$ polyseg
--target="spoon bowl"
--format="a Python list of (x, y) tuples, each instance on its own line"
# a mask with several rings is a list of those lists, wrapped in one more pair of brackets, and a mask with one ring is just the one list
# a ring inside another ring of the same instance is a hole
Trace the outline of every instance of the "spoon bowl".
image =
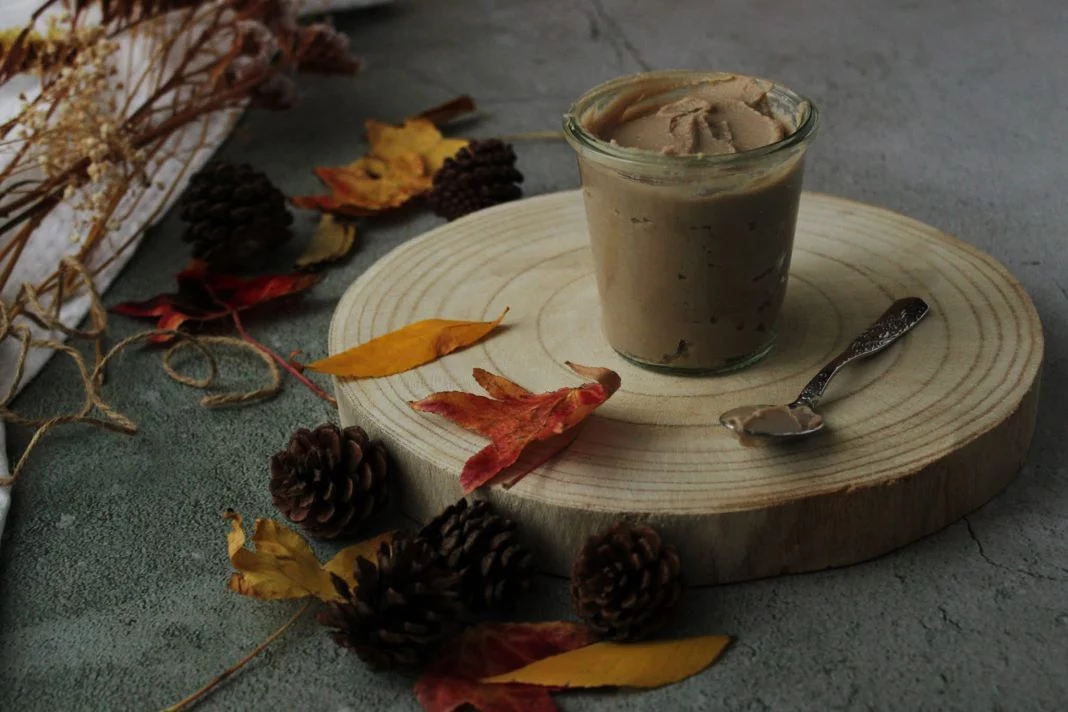
[(794, 438), (813, 434), (823, 429), (825, 420), (815, 410), (831, 379), (847, 364), (860, 358), (876, 354), (889, 346), (910, 330), (928, 314), (930, 308), (925, 301), (916, 297), (908, 297), (897, 301), (842, 352), (825, 366), (803, 389), (795, 401), (786, 405), (748, 405), (729, 410), (720, 416), (720, 423), (740, 437), (743, 444), (751, 444), (755, 441), (770, 439)]
[(720, 421), (723, 426), (733, 431), (739, 436), (789, 438), (814, 434), (824, 427), (824, 419), (807, 405), (792, 405), (750, 405), (738, 407), (725, 412), (720, 417)]

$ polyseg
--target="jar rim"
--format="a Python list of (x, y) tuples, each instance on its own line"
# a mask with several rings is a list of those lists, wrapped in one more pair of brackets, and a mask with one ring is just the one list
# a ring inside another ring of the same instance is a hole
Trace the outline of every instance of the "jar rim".
[(798, 126), (791, 134), (776, 142), (758, 148), (731, 154), (711, 154), (669, 155), (623, 147), (600, 139), (581, 125), (580, 116), (592, 102), (636, 82), (666, 80), (675, 78), (703, 80), (716, 77), (751, 76), (724, 72), (689, 70), (659, 70), (628, 75), (610, 80), (593, 87), (577, 99), (563, 116), (563, 129), (565, 137), (575, 150), (635, 166), (679, 167), (725, 166), (749, 161), (805, 144), (812, 138), (819, 124), (819, 111), (811, 100), (778, 83), (758, 77), (751, 77), (772, 85), (770, 90), (794, 102), (804, 113)]

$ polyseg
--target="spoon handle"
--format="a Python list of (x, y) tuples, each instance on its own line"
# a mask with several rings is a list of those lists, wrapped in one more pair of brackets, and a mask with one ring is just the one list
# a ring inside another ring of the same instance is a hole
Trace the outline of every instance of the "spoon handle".
[(893, 343), (923, 319), (929, 311), (929, 305), (923, 300), (916, 297), (909, 297), (898, 300), (876, 321), (850, 344), (845, 350), (826, 365), (803, 389), (791, 407), (805, 405), (813, 408), (822, 397), (831, 379), (847, 364), (857, 359), (875, 354)]

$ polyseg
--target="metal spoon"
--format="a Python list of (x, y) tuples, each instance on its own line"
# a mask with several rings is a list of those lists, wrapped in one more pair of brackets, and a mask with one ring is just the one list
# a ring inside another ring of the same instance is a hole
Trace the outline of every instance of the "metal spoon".
[(742, 406), (721, 414), (720, 423), (741, 437), (744, 445), (747, 438), (790, 438), (809, 435), (822, 429), (825, 421), (815, 410), (831, 379), (847, 364), (857, 359), (872, 355), (888, 347), (923, 319), (929, 311), (927, 303), (920, 298), (908, 297), (897, 301), (875, 322), (849, 345), (845, 350), (826, 365), (803, 389), (795, 401), (787, 405), (770, 406), (758, 405)]

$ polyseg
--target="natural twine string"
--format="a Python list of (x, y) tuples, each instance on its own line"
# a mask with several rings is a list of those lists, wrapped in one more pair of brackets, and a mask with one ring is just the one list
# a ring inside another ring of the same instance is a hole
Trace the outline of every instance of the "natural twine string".
[[(54, 428), (66, 424), (80, 423), (126, 434), (135, 434), (139, 428), (133, 420), (108, 404), (101, 393), (109, 363), (127, 347), (159, 335), (168, 335), (178, 340), (163, 353), (162, 366), (169, 377), (182, 384), (201, 389), (212, 388), (219, 372), (218, 363), (209, 345), (234, 347), (256, 355), (266, 364), (270, 381), (263, 387), (245, 392), (228, 392), (206, 395), (200, 400), (203, 406), (213, 408), (239, 405), (272, 397), (281, 391), (282, 383), (281, 370), (268, 354), (243, 339), (229, 336), (213, 336), (197, 337), (177, 330), (154, 329), (131, 335), (105, 351), (107, 328), (107, 314), (89, 271), (79, 260), (67, 257), (61, 261), (57, 288), (50, 308), (44, 306), (35, 287), (24, 284), (11, 305), (0, 299), (0, 342), (9, 338), (17, 340), (19, 347), (14, 376), (0, 402), (0, 421), (36, 428), (33, 436), (8, 476), (0, 476), (0, 486), (9, 486), (17, 480), (34, 449), (45, 435)], [(49, 349), (69, 357), (78, 369), (85, 395), (83, 403), (77, 410), (44, 419), (27, 418), (9, 408), (23, 378), (27, 356), (31, 348)], [(89, 327), (83, 330), (68, 327), (59, 319), (66, 289), (76, 290), (80, 284), (90, 297)], [(82, 353), (70, 344), (50, 339), (35, 339), (28, 324), (14, 322), (14, 314), (24, 317), (46, 331), (62, 333), (72, 340), (87, 340), (93, 343), (93, 360), (91, 369)], [(199, 352), (208, 368), (208, 374), (202, 378), (183, 375), (172, 365), (172, 358), (187, 346)]]

